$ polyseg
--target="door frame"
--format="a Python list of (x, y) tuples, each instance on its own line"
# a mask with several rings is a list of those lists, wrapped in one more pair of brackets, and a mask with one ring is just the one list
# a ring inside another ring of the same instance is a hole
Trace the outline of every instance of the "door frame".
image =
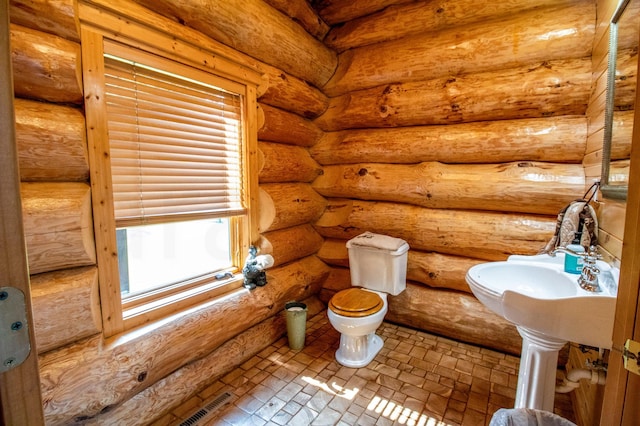
[[(24, 294), (31, 351), (25, 361), (12, 369), (0, 374), (0, 425), (43, 425), (44, 421), (37, 354), (35, 343), (25, 239), (23, 228), (17, 148), (15, 140), (15, 117), (13, 101), (13, 86), (9, 23), (9, 0), (0, 0), (0, 161), (0, 287), (15, 287)], [(8, 331), (0, 330), (0, 339)]]
[[(604, 426), (613, 425), (635, 425), (640, 417), (640, 405), (637, 401), (640, 391), (640, 376), (628, 373), (624, 368), (622, 353), (626, 340), (631, 339), (640, 342), (640, 309), (638, 305), (640, 289), (640, 107), (640, 90), (636, 90), (636, 95), (629, 177), (629, 187), (626, 205), (625, 226), (621, 259), (621, 267), (613, 334), (613, 346), (610, 355), (600, 424)], [(637, 69), (640, 71), (640, 62)]]

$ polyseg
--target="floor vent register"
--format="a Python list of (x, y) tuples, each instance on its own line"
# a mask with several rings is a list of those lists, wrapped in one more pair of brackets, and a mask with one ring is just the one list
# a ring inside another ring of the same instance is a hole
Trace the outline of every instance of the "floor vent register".
[(231, 394), (228, 392), (224, 392), (212, 400), (202, 407), (187, 419), (180, 423), (180, 426), (193, 426), (198, 425), (201, 421), (206, 419), (216, 412), (220, 408), (231, 398)]

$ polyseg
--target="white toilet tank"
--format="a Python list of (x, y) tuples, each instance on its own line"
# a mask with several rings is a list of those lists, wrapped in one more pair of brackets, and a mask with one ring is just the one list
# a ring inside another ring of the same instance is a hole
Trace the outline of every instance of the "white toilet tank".
[(350, 240), (346, 244), (348, 251), (352, 286), (358, 286), (393, 295), (399, 295), (406, 287), (407, 253), (409, 249), (408, 243), (401, 239), (370, 232), (366, 232)]

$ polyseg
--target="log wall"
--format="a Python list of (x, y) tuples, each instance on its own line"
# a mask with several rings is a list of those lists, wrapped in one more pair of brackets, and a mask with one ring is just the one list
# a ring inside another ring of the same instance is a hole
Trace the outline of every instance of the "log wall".
[[(313, 185), (327, 197), (339, 197), (319, 222), (320, 233), (329, 235), (319, 255), (335, 268), (321, 295), (325, 301), (335, 292), (348, 285), (347, 258), (342, 235), (356, 233), (350, 227), (366, 225), (356, 220), (364, 200), (395, 202), (391, 222), (368, 221), (366, 230), (386, 230), (407, 238), (410, 244), (408, 279), (425, 287), (450, 290), (433, 295), (412, 285), (409, 307), (393, 306), (389, 316), (456, 336), (468, 336), (463, 326), (444, 331), (429, 317), (416, 320), (412, 302), (429, 296), (437, 308), (424, 304), (423, 311), (447, 312), (454, 319), (456, 312), (447, 310), (457, 302), (448, 300), (444, 307), (440, 293), (455, 297), (468, 289), (464, 280), (465, 270), (482, 259), (460, 256), (464, 247), (457, 247), (455, 257), (433, 242), (427, 253), (420, 238), (431, 225), (418, 224), (415, 235), (395, 228), (393, 222), (407, 219), (396, 212), (408, 209), (404, 204), (449, 209), (506, 209), (523, 213), (545, 206), (549, 210), (537, 212), (549, 218), (566, 200), (554, 202), (539, 194), (533, 195), (530, 207), (509, 206), (508, 183), (491, 186), (500, 175), (495, 173), (466, 181), (455, 170), (466, 170), (471, 178), (476, 163), (488, 163), (480, 167), (503, 166), (505, 162), (540, 161), (551, 167), (578, 167), (577, 180), (564, 189), (575, 197), (600, 176), (608, 39), (608, 23), (618, 1), (577, 2), (517, 1), (495, 3), (454, 0), (436, 3), (423, 1), (382, 1), (346, 5), (342, 0), (322, 0), (316, 6), (326, 23), (334, 24), (324, 42), (339, 51), (339, 69), (324, 89), (331, 97), (328, 112), (316, 121), (327, 131), (319, 143), (310, 149), (313, 157), (326, 168)], [(603, 199), (598, 208), (601, 248), (615, 263), (620, 258), (624, 225), (625, 203)], [(549, 13), (544, 23), (557, 29), (573, 27), (576, 38), (555, 60), (540, 46), (549, 41), (555, 54), (565, 49), (554, 41), (528, 38), (543, 27), (529, 24), (516, 29), (520, 18), (532, 22)], [(592, 386), (575, 393), (579, 424), (598, 424), (602, 387)], [(629, 135), (630, 114), (619, 113), (615, 118), (616, 135)], [(476, 232), (467, 229), (456, 238), (450, 235), (448, 240), (453, 246), (469, 238), (483, 248), (485, 241), (475, 241)], [(526, 64), (518, 69), (507, 63), (526, 57), (543, 61), (537, 66)], [(562, 88), (578, 91), (572, 105), (560, 100)], [(577, 120), (567, 133), (558, 126), (551, 127), (552, 120)], [(438, 227), (435, 211), (424, 209), (423, 221)], [(628, 144), (618, 144), (613, 158), (628, 158)], [(497, 207), (479, 187), (505, 199)], [(438, 195), (436, 190), (446, 183), (461, 184)], [(539, 89), (545, 105), (536, 104), (533, 87)], [(536, 131), (528, 125), (548, 124), (550, 131)], [(559, 145), (548, 150), (542, 136)], [(575, 21), (561, 19), (562, 11), (571, 13)], [(529, 191), (524, 189), (517, 198), (524, 202)], [(529, 182), (540, 189), (549, 182)], [(494, 38), (491, 34), (494, 25), (501, 25)], [(492, 332), (473, 331), (487, 338)], [(472, 35), (482, 27), (483, 37)], [(478, 53), (491, 61), (478, 61)], [(510, 78), (519, 74), (520, 85)], [(523, 248), (513, 241), (513, 251)], [(502, 43), (502, 52), (491, 50)], [(377, 205), (367, 204), (369, 209), (381, 209)], [(494, 41), (481, 45), (488, 37)], [(531, 149), (540, 149), (538, 157)], [(476, 229), (486, 228), (478, 222)]]
[[(36, 344), (40, 359), (42, 391), (46, 424), (97, 423), (147, 424), (284, 334), (283, 307), (290, 300), (308, 300), (311, 315), (325, 309), (317, 297), (331, 269), (315, 256), (324, 239), (311, 225), (325, 209), (326, 200), (310, 186), (323, 169), (307, 152), (324, 134), (311, 120), (325, 111), (329, 101), (319, 88), (333, 73), (337, 55), (319, 41), (329, 29), (305, 2), (238, 2), (216, 15), (197, 9), (203, 5), (193, 4), (200, 22), (184, 18), (189, 27), (170, 21), (136, 3), (127, 4), (127, 15), (139, 22), (157, 24), (166, 31), (263, 73), (263, 83), (259, 88), (260, 148), (260, 248), (273, 254), (277, 264), (268, 272), (269, 284), (252, 292), (243, 289), (221, 302), (209, 302), (149, 326), (108, 339), (103, 338), (91, 204), (91, 195), (80, 67), (79, 9), (87, 7), (74, 0), (42, 1), (11, 0), (11, 38), (16, 100), (15, 105), (17, 138), (22, 184), (21, 192), (33, 298)], [(270, 32), (276, 38), (269, 40), (249, 32), (243, 44), (242, 35), (225, 33), (235, 22), (249, 22)], [(206, 34), (193, 30), (212, 20), (221, 25)], [(106, 8), (117, 7), (127, 2), (94, 1)], [(167, 4), (151, 2), (157, 12), (167, 14)], [(279, 10), (292, 16), (286, 19)], [(230, 361), (219, 363), (220, 356)]]
[[(594, 23), (595, 5), (592, 0), (582, 0), (563, 5), (548, 5), (530, 10), (521, 10), (517, 4), (507, 3), (501, 7), (510, 8), (510, 13), (501, 13), (499, 8), (491, 8), (491, 15), (472, 22), (462, 19), (440, 28), (425, 26), (421, 32), (414, 34), (406, 34), (401, 38), (353, 48), (340, 54), (338, 70), (323, 88), (329, 97), (399, 81), (423, 81), (440, 77), (507, 69), (538, 62), (589, 57), (595, 28)], [(438, 17), (439, 13), (432, 8), (424, 7), (407, 13), (406, 18), (425, 16)], [(477, 10), (470, 3), (467, 10)]]
[(81, 106), (83, 96), (80, 71), (79, 23), (76, 3), (70, 0), (28, 2), (18, 0), (10, 2), (12, 58), (15, 97), (16, 137), (20, 165), (22, 206), (31, 280), (37, 352), (42, 353), (100, 333), (101, 327), (96, 270), (96, 259), (92, 217), (90, 188), (88, 184), (89, 169), (86, 142), (85, 121)]
[(326, 240), (318, 255), (333, 267), (320, 296), (324, 302), (350, 283), (345, 241), (367, 230), (405, 239), (411, 247), (408, 258), (408, 288), (403, 294), (390, 298), (389, 320), (439, 334), (517, 354), (521, 341), (514, 327), (490, 312), (471, 295), (464, 278), (468, 267), (487, 260), (503, 260), (511, 254), (536, 254), (553, 234), (557, 212), (573, 199), (581, 197), (585, 188), (583, 161), (587, 142), (587, 110), (592, 84), (591, 53), (595, 31), (595, 1), (512, 1), (495, 4), (455, 0), (437, 3), (422, 1), (347, 2), (339, 0), (323, 0), (316, 5), (321, 17), (332, 26), (324, 42), (340, 51), (337, 71), (323, 89), (330, 97), (327, 111), (314, 120), (325, 132), (320, 141), (309, 149), (312, 157), (324, 166), (324, 173), (314, 180), (313, 187), (329, 200), (327, 208), (315, 227)]
[[(221, 304), (211, 304), (152, 328), (106, 341), (101, 332), (91, 217), (85, 202), (89, 189), (79, 65), (77, 6), (74, 0), (34, 1), (11, 0), (18, 143), (34, 299), (35, 323), (47, 423), (149, 421), (190, 397), (179, 381), (199, 377), (195, 366), (206, 368), (212, 381), (234, 365), (216, 365), (216, 360), (250, 341), (247, 350), (233, 356), (247, 357), (283, 334), (278, 314), (287, 300), (308, 298), (320, 312), (314, 294), (325, 302), (337, 291), (350, 285), (345, 240), (367, 230), (402, 237), (410, 243), (407, 292), (391, 299), (388, 320), (511, 353), (519, 353), (520, 341), (514, 327), (486, 310), (470, 293), (463, 276), (469, 267), (482, 261), (503, 259), (511, 253), (534, 254), (552, 236), (556, 212), (569, 201), (580, 196), (593, 173), (581, 171), (585, 151), (595, 151), (598, 97), (592, 93), (592, 50), (602, 49), (603, 30), (595, 25), (594, 1), (511, 1), (478, 7), (467, 0), (450, 0), (434, 10), (426, 1), (394, 0), (325, 0), (312, 2), (315, 12), (303, 1), (257, 0), (220, 2), (223, 8), (214, 12), (205, 3), (140, 0), (127, 6), (129, 16), (139, 22), (156, 23), (190, 42), (263, 72), (258, 109), (264, 123), (258, 134), (262, 161), (259, 177), (261, 250), (275, 254), (277, 264), (269, 273), (270, 285)], [(106, 7), (125, 1), (92, 0)], [(623, 205), (606, 209), (618, 218)], [(66, 328), (70, 314), (77, 324)], [(611, 235), (623, 235), (613, 224)], [(402, 22), (421, 22), (416, 28)], [(492, 42), (481, 42), (486, 32)]]
[(136, 2), (158, 13), (191, 27), (212, 38), (262, 61), (270, 64), (319, 87), (326, 83), (334, 73), (337, 60), (336, 54), (298, 24), (261, 0), (229, 0), (216, 3), (214, 9), (207, 0), (198, 0), (185, 3), (177, 3), (171, 0), (136, 0)]

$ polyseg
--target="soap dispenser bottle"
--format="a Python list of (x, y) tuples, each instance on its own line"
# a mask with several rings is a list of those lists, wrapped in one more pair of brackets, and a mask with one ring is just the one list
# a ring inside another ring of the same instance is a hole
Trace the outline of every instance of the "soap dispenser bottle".
[[(583, 266), (583, 257), (575, 255), (569, 253), (565, 253), (564, 266), (564, 271), (568, 273), (579, 274), (581, 273)], [(584, 247), (580, 243), (580, 234), (576, 233), (573, 241), (566, 248), (573, 251), (577, 253), (584, 253), (585, 251)]]

